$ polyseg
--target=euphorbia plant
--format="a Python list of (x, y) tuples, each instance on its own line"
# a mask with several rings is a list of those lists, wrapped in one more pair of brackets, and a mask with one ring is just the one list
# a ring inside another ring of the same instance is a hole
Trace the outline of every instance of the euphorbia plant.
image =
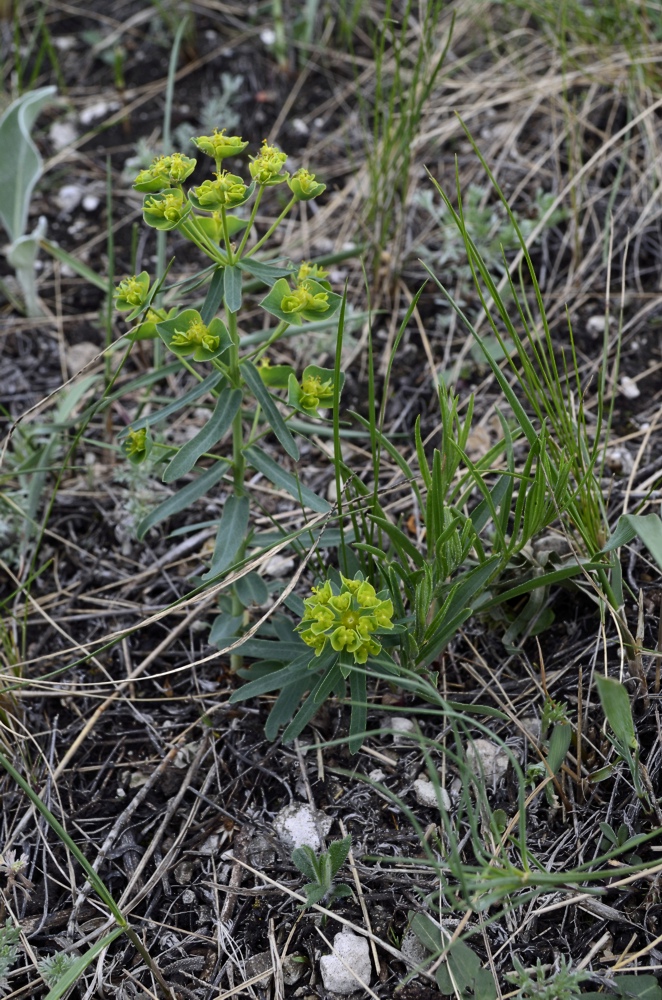
[[(201, 385), (167, 407), (167, 415), (206, 394), (213, 404), (208, 421), (189, 441), (178, 447), (155, 439), (149, 429), (164, 417), (163, 409), (133, 423), (123, 436), (122, 449), (132, 464), (167, 459), (163, 477), (168, 484), (190, 474), (202, 459), (206, 470), (139, 522), (139, 538), (165, 517), (181, 510), (225, 478), (231, 494), (225, 502), (209, 571), (202, 577), (205, 582), (216, 580), (243, 557), (249, 535), (249, 500), (245, 472), (250, 466), (307, 507), (319, 513), (330, 511), (329, 504), (304, 486), (262, 442), (270, 430), (293, 463), (299, 459), (299, 449), (288, 423), (294, 415), (309, 421), (339, 398), (343, 376), (336, 380), (334, 372), (310, 364), (299, 377), (290, 365), (271, 366), (265, 352), (294, 324), (330, 319), (341, 304), (320, 267), (306, 262), (298, 267), (284, 258), (275, 263), (258, 255), (280, 224), (299, 202), (318, 197), (326, 188), (305, 168), (291, 175), (284, 169), (288, 154), (265, 142), (248, 163), (249, 181), (223, 167), (223, 160), (243, 154), (249, 143), (218, 130), (192, 140), (199, 151), (215, 163), (211, 178), (185, 189), (198, 161), (179, 152), (159, 157), (137, 176), (134, 187), (144, 194), (143, 217), (146, 224), (160, 231), (175, 231), (195, 245), (211, 264), (199, 276), (198, 286), (207, 283), (204, 301), (164, 309), (162, 282), (152, 283), (147, 271), (123, 279), (116, 290), (116, 307), (136, 323), (127, 335), (130, 340), (160, 338), (174, 357), (197, 378)], [(264, 324), (263, 341), (256, 347), (254, 333), (248, 350), (241, 345), (247, 331), (242, 325), (243, 282), (246, 277), (259, 280), (270, 289), (259, 304), (272, 322)], [(232, 636), (240, 626), (246, 604), (266, 594), (265, 585), (252, 573), (234, 586), (232, 601), (214, 627), (217, 639)], [(262, 235), (254, 235), (258, 209), (267, 188), (289, 187), (290, 197), (271, 226)], [(276, 395), (286, 389), (287, 398)]]

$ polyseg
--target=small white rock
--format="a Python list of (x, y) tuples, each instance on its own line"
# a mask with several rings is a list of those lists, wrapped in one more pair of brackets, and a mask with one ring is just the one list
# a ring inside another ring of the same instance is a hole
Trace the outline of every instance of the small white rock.
[(624, 476), (631, 474), (634, 464), (634, 459), (631, 453), (623, 446), (615, 446), (607, 449), (605, 456), (605, 462), (610, 471), (616, 475)]
[(604, 314), (597, 314), (592, 316), (587, 320), (586, 327), (588, 333), (596, 335), (604, 332), (606, 323), (606, 318)]
[(640, 390), (635, 380), (627, 376), (622, 376), (620, 382), (622, 394), (629, 399), (637, 398), (640, 394)]
[(85, 211), (90, 212), (95, 212), (98, 208), (100, 203), (100, 199), (97, 195), (89, 194), (85, 195), (82, 201), (82, 206)]
[(264, 576), (279, 578), (284, 576), (294, 568), (294, 559), (276, 554), (266, 563), (262, 571)]
[(73, 123), (66, 121), (57, 121), (52, 124), (49, 129), (49, 138), (54, 149), (58, 152), (74, 143), (78, 137), (78, 133)]
[(309, 131), (308, 124), (300, 118), (296, 118), (291, 121), (291, 126), (296, 133), (303, 136), (308, 135)]
[(332, 820), (305, 803), (292, 803), (283, 808), (276, 816), (273, 823), (274, 829), (280, 840), (291, 850), (306, 845), (310, 846), (316, 853), (322, 849), (322, 840), (319, 834), (326, 835), (330, 828)]
[(325, 989), (336, 993), (347, 994), (362, 989), (361, 983), (369, 985), (371, 973), (371, 966), (368, 943), (366, 939), (347, 931), (343, 931), (335, 935), (334, 946), (335, 954), (324, 956), (320, 959), (320, 968)]
[(411, 744), (411, 740), (406, 737), (415, 732), (415, 725), (414, 721), (406, 717), (401, 717), (393, 716), (388, 718), (386, 725), (392, 730), (394, 745), (401, 746)]
[(473, 772), (479, 777), (483, 776), (487, 782), (495, 783), (506, 773), (509, 762), (508, 754), (499, 746), (487, 739), (475, 739), (466, 749), (467, 761)]
[(83, 196), (83, 190), (79, 185), (73, 184), (69, 184), (62, 187), (56, 194), (55, 199), (58, 206), (62, 212), (69, 214), (79, 205)]
[(369, 772), (368, 777), (371, 781), (378, 782), (382, 782), (386, 778), (386, 774), (383, 770), (378, 768), (373, 770)]
[(443, 809), (449, 811), (451, 803), (448, 794), (444, 788), (440, 786), (439, 791), (439, 799), (434, 785), (427, 776), (422, 774), (413, 782), (413, 789), (417, 802), (421, 805), (427, 808), (438, 808), (440, 803)]
[(274, 30), (269, 28), (265, 28), (260, 34), (260, 39), (265, 46), (270, 47), (274, 45), (276, 38), (276, 34)]
[(111, 113), (119, 109), (121, 105), (116, 101), (97, 101), (81, 111), (79, 115), (79, 122), (86, 127), (92, 125), (95, 121), (105, 118)]

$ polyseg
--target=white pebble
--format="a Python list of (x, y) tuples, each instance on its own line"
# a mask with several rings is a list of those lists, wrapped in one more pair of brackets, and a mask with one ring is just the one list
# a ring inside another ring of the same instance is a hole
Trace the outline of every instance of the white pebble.
[(72, 145), (78, 137), (78, 133), (75, 127), (71, 122), (65, 121), (57, 121), (52, 124), (49, 129), (49, 137), (52, 145), (56, 151), (60, 151), (65, 148)]
[(260, 34), (260, 38), (262, 42), (265, 46), (270, 47), (274, 44), (276, 39), (276, 35), (274, 30), (269, 28), (265, 28)]
[(273, 826), (280, 840), (291, 850), (306, 845), (310, 846), (316, 853), (322, 849), (322, 840), (320, 834), (325, 835), (331, 827), (331, 819), (304, 803), (292, 803), (280, 810), (274, 819)]
[(79, 115), (79, 120), (81, 124), (87, 127), (97, 120), (105, 118), (111, 113), (119, 109), (121, 105), (116, 101), (97, 101), (81, 111)]
[(627, 398), (632, 399), (637, 398), (640, 394), (640, 390), (634, 380), (627, 376), (622, 376), (620, 381), (622, 394)]
[(82, 206), (85, 211), (90, 212), (95, 212), (98, 208), (100, 203), (100, 199), (97, 195), (89, 194), (85, 195), (82, 201)]
[(69, 215), (80, 203), (83, 196), (83, 189), (78, 185), (70, 184), (62, 187), (57, 193), (55, 197), (56, 202), (61, 211)]
[(371, 974), (371, 966), (368, 943), (366, 939), (347, 931), (343, 931), (335, 935), (333, 947), (336, 953), (320, 958), (320, 968), (325, 989), (331, 992), (344, 994), (353, 993), (363, 988), (361, 984), (369, 985)]
[(486, 739), (476, 739), (467, 747), (466, 752), (467, 761), (473, 772), (479, 777), (484, 776), (485, 780), (491, 783), (498, 781), (506, 772), (509, 762), (508, 754), (498, 745)]

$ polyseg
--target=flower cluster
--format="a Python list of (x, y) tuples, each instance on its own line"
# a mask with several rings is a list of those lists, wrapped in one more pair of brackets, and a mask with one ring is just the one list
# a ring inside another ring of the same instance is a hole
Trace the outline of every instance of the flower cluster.
[(336, 652), (344, 651), (353, 654), (355, 663), (362, 664), (380, 652), (381, 644), (373, 637), (376, 632), (387, 631), (393, 628), (392, 618), (394, 611), (392, 601), (377, 594), (371, 584), (363, 580), (359, 574), (353, 579), (341, 575), (341, 585), (339, 593), (328, 580), (321, 587), (313, 588), (313, 596), (304, 600), (305, 611), (302, 621), (297, 627), (303, 641), (314, 649), (317, 656), (321, 655), (328, 641)]
[(272, 186), (288, 179), (289, 174), (282, 169), (287, 159), (287, 154), (273, 146), (269, 146), (265, 139), (257, 156), (250, 157), (249, 170), (253, 179), (261, 186)]
[(188, 178), (195, 168), (197, 160), (177, 152), (170, 155), (155, 158), (149, 168), (140, 171), (133, 185), (138, 191), (150, 193), (159, 191), (180, 185)]
[(323, 313), (329, 309), (328, 299), (328, 292), (322, 291), (314, 293), (312, 284), (304, 280), (293, 292), (284, 296), (281, 301), (280, 306), (283, 312), (289, 314), (303, 312)]
[(143, 271), (140, 275), (129, 276), (120, 281), (115, 292), (115, 305), (118, 311), (126, 311), (138, 309), (145, 305), (148, 299), (150, 287), (150, 279), (147, 271)]
[(216, 127), (212, 135), (196, 137), (191, 140), (197, 147), (202, 152), (214, 158), (217, 164), (225, 158), (239, 155), (245, 150), (248, 145), (248, 141), (243, 141), (241, 137), (237, 136), (225, 136), (226, 128), (219, 131)]
[(315, 411), (321, 407), (323, 408), (331, 406), (333, 401), (334, 389), (332, 380), (323, 381), (319, 376), (312, 375), (303, 378), (300, 384), (301, 394), (299, 398), (299, 405), (306, 410)]
[(246, 200), (247, 187), (239, 176), (223, 170), (216, 173), (214, 181), (207, 180), (201, 185), (195, 188), (195, 196), (201, 209), (209, 211), (238, 206)]
[(303, 201), (314, 199), (324, 192), (326, 185), (316, 181), (314, 175), (304, 168), (300, 168), (288, 180), (288, 184), (292, 193), (298, 200)]
[(212, 352), (218, 349), (220, 341), (220, 337), (210, 332), (209, 328), (205, 325), (199, 317), (193, 316), (184, 330), (176, 330), (172, 338), (172, 344), (179, 347), (190, 348), (197, 346), (201, 346)]

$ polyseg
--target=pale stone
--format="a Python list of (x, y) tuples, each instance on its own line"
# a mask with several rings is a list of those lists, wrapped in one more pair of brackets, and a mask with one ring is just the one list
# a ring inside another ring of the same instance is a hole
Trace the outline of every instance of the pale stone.
[(508, 754), (499, 746), (487, 739), (476, 739), (467, 747), (466, 754), (467, 760), (473, 772), (479, 777), (484, 776), (485, 780), (491, 783), (497, 782), (506, 772), (509, 761)]
[(274, 819), (274, 828), (280, 840), (291, 850), (308, 844), (317, 854), (323, 846), (320, 834), (324, 836), (330, 829), (332, 820), (305, 803), (292, 803), (281, 810)]
[(325, 989), (335, 993), (348, 994), (362, 989), (362, 984), (370, 985), (371, 967), (368, 941), (364, 938), (345, 930), (335, 935), (334, 946), (335, 954), (324, 956), (320, 959), (320, 969)]

